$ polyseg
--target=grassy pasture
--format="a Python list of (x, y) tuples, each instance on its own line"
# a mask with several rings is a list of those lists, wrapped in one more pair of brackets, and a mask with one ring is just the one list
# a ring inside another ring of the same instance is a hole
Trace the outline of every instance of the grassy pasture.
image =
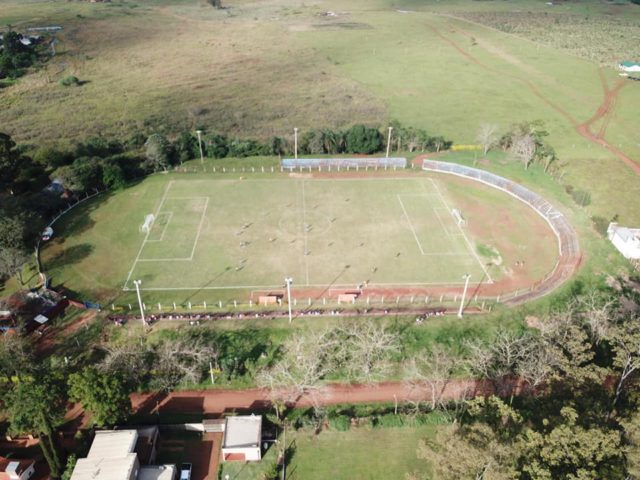
[[(332, 431), (324, 431), (318, 435), (303, 430), (299, 431), (287, 432), (287, 444), (292, 441), (293, 451), (291, 461), (287, 468), (287, 478), (296, 479), (351, 479), (372, 480), (382, 478), (404, 478), (405, 474), (419, 470), (423, 475), (428, 467), (428, 463), (417, 458), (416, 450), (420, 440), (434, 437), (437, 428), (433, 426), (373, 429), (363, 427), (344, 432)], [(271, 448), (260, 463), (222, 463), (220, 478), (228, 477), (239, 480), (246, 480), (259, 478), (265, 467), (276, 460), (275, 448)]]
[[(0, 24), (11, 23), (17, 27), (47, 23), (64, 24), (57, 55), (43, 68), (0, 93), (0, 125), (22, 142), (67, 141), (97, 134), (125, 137), (135, 130), (163, 130), (169, 133), (201, 126), (233, 134), (265, 137), (289, 131), (291, 127), (344, 126), (359, 122), (383, 126), (391, 117), (463, 143), (473, 142), (481, 122), (498, 123), (503, 129), (514, 121), (544, 119), (565, 171), (563, 182), (592, 193), (590, 212), (608, 218), (617, 213), (623, 223), (640, 222), (640, 214), (633, 201), (640, 192), (640, 183), (630, 170), (608, 151), (576, 134), (575, 125), (590, 118), (604, 99), (597, 64), (567, 53), (572, 45), (589, 46), (567, 37), (565, 45), (546, 46), (535, 32), (542, 29), (552, 32), (557, 20), (580, 29), (580, 36), (600, 46), (599, 37), (624, 23), (620, 36), (638, 35), (638, 7), (622, 2), (611, 4), (595, 1), (568, 3), (552, 7), (534, 1), (497, 2), (390, 0), (306, 3), (295, 0), (228, 0), (226, 9), (218, 12), (199, 0), (161, 0), (115, 1), (109, 4), (58, 1), (50, 2), (1, 0)], [(603, 136), (635, 159), (640, 153), (634, 127), (640, 84), (628, 81), (607, 119)], [(526, 11), (536, 15), (536, 22), (517, 36), (494, 29), (493, 17), (515, 23)], [(87, 83), (81, 87), (61, 88), (56, 81), (71, 73)], [(613, 70), (605, 69), (603, 75), (611, 87), (618, 78)], [(470, 14), (467, 18), (488, 23), (488, 27), (449, 16)], [(339, 14), (335, 18), (319, 15), (329, 9)], [(623, 42), (632, 54), (637, 42)]]
[[(57, 236), (42, 252), (44, 266), (55, 282), (104, 300), (115, 296), (121, 287), (133, 288), (130, 279), (143, 279), (143, 288), (166, 301), (186, 301), (196, 294), (211, 304), (214, 296), (245, 298), (250, 290), (280, 288), (284, 276), (293, 276), (298, 287), (353, 287), (367, 279), (370, 285), (460, 285), (462, 274), (469, 273), (477, 280), (488, 274), (497, 282), (508, 277), (516, 289), (544, 276), (552, 269), (557, 256), (555, 238), (542, 219), (524, 205), (492, 189), (451, 178), (417, 173), (413, 176), (392, 177), (382, 175), (366, 179), (340, 178), (330, 179), (292, 178), (282, 175), (258, 175), (241, 180), (231, 174), (190, 175), (186, 174), (156, 175), (131, 188), (93, 201), (71, 212), (56, 225)], [(156, 214), (156, 222), (147, 236), (138, 230), (148, 212)], [(450, 212), (458, 207), (467, 219), (467, 227), (459, 228)], [(500, 258), (486, 258), (487, 244)], [(524, 260), (527, 268), (517, 268), (516, 264)]]

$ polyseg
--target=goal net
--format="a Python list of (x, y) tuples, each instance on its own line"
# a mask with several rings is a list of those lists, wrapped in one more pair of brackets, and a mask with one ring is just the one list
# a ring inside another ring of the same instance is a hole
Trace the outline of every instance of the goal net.
[(141, 225), (140, 230), (140, 231), (145, 233), (149, 233), (155, 219), (155, 217), (153, 214), (149, 214), (145, 216), (145, 220), (143, 224)]
[(462, 215), (462, 214), (459, 209), (454, 208), (451, 212), (454, 218), (458, 225), (459, 226), (466, 226), (466, 220)]

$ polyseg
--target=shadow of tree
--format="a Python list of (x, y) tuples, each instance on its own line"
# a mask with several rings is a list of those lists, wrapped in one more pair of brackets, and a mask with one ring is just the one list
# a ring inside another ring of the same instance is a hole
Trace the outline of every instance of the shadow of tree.
[(94, 246), (87, 243), (77, 244), (61, 251), (47, 261), (45, 267), (48, 269), (53, 269), (77, 263), (88, 257), (94, 250)]

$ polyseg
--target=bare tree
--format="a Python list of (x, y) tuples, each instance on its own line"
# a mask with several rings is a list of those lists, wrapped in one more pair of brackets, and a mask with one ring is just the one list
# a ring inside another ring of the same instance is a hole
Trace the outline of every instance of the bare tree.
[(511, 147), (510, 149), (512, 154), (524, 164), (525, 169), (528, 169), (535, 156), (536, 148), (536, 141), (532, 133), (525, 133), (527, 134), (518, 135), (513, 137)]
[(108, 372), (117, 372), (122, 373), (123, 377), (135, 385), (140, 385), (149, 372), (153, 354), (143, 337), (136, 336), (128, 338), (122, 342), (110, 343), (104, 347), (106, 354), (99, 367), (102, 370)]
[(580, 316), (586, 324), (589, 330), (591, 339), (594, 345), (598, 345), (603, 339), (607, 337), (611, 328), (614, 315), (615, 300), (613, 298), (603, 299), (593, 292), (581, 297), (578, 301), (576, 306), (582, 312)]
[(398, 335), (389, 331), (375, 323), (353, 323), (339, 329), (338, 333), (342, 340), (337, 343), (336, 360), (337, 366), (344, 370), (349, 378), (356, 381), (372, 382), (387, 377), (392, 367), (392, 356), (399, 353), (400, 347)]
[(431, 396), (431, 408), (435, 410), (437, 407), (442, 405), (442, 396), (444, 389), (451, 378), (455, 367), (455, 359), (450, 353), (439, 346), (435, 346), (432, 350), (421, 352), (410, 360), (405, 367), (405, 378), (407, 383), (416, 389), (422, 390), (426, 387), (430, 390)]
[(155, 348), (152, 384), (161, 390), (169, 391), (181, 384), (196, 384), (200, 382), (203, 376), (203, 372), (208, 366), (210, 362), (217, 360), (218, 352), (213, 346), (205, 344), (202, 340), (186, 339), (176, 339), (174, 340), (166, 340)]
[(615, 356), (614, 359), (614, 365), (620, 369), (619, 378), (617, 383), (615, 396), (611, 406), (614, 410), (624, 389), (625, 385), (628, 381), (636, 372), (640, 371), (640, 332), (637, 326), (640, 319), (636, 317), (624, 323), (610, 334), (610, 340), (613, 344)]
[(488, 152), (495, 144), (498, 139), (498, 132), (499, 126), (492, 124), (482, 123), (476, 139), (483, 147), (483, 154), (486, 156)]
[(259, 386), (269, 389), (274, 400), (287, 403), (294, 402), (304, 395), (308, 395), (314, 405), (318, 405), (318, 396), (321, 390), (321, 380), (336, 367), (330, 358), (337, 345), (334, 332), (330, 330), (325, 330), (318, 335), (304, 334), (290, 338), (283, 347), (283, 353), (281, 359), (271, 366), (260, 371), (256, 379)]

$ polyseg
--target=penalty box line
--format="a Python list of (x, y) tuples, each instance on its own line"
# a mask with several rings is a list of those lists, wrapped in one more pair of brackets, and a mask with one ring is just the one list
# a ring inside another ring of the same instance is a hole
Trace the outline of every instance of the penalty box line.
[[(457, 227), (462, 235), (468, 247), (470, 253), (476, 260), (480, 266), (487, 278), (489, 283), (494, 283), (493, 279), (486, 268), (473, 248), (472, 244), (464, 231), (460, 225), (456, 222)], [(435, 181), (431, 178), (428, 178), (436, 190), (439, 195), (441, 201), (447, 210), (452, 215), (450, 207), (446, 201)]]
[[(128, 282), (130, 281), (131, 277), (144, 248), (150, 234), (152, 228), (149, 228), (145, 236), (141, 245), (134, 261), (129, 272), (126, 280), (123, 286), (123, 290), (126, 290)], [(163, 195), (157, 208), (156, 209), (154, 217), (157, 217), (166, 199), (168, 193), (174, 181), (175, 180), (170, 180), (166, 187)]]
[[(171, 222), (173, 215), (173, 211), (168, 211), (170, 212), (160, 212), (158, 215), (159, 218), (161, 214), (162, 215), (168, 215), (168, 217), (164, 225), (160, 238), (158, 239), (147, 240), (148, 243), (156, 242), (160, 242), (163, 241), (166, 231), (170, 222)], [(155, 219), (154, 223), (157, 221)]]

